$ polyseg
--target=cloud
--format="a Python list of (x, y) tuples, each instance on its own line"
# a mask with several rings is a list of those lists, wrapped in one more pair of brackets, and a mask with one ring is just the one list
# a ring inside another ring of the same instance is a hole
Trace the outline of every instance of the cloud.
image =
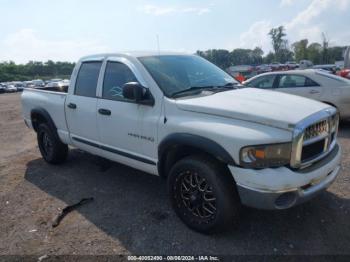
[(295, 28), (299, 26), (306, 25), (308, 24), (322, 13), (330, 8), (336, 8), (341, 11), (345, 11), (348, 7), (350, 3), (350, 0), (313, 0), (306, 9), (300, 12), (296, 17), (286, 24), (286, 28), (287, 30)]
[(292, 42), (304, 38), (308, 38), (310, 42), (319, 41), (323, 30), (322, 29), (323, 26), (321, 16), (326, 16), (329, 11), (333, 9), (344, 12), (349, 8), (350, 0), (312, 0), (310, 4), (302, 11), (298, 14), (289, 22), (285, 23), (285, 27), (289, 36), (292, 36)]
[(109, 51), (109, 49), (104, 45), (94, 40), (84, 39), (72, 39), (52, 40), (48, 40), (38, 34), (35, 30), (26, 28), (28, 29), (22, 29), (5, 37), (3, 41), (0, 42), (0, 56), (2, 60), (12, 60), (18, 63), (25, 63), (30, 60), (41, 61), (51, 60), (70, 61), (76, 61), (82, 56), (93, 53), (100, 53)]
[(240, 46), (246, 48), (254, 48), (257, 46), (261, 47), (265, 52), (269, 50), (270, 50), (270, 42), (271, 42), (269, 37), (268, 34), (272, 26), (271, 22), (266, 20), (261, 20), (263, 21), (258, 21), (251, 25), (251, 27), (245, 32), (240, 35)]
[(202, 15), (211, 12), (210, 8), (206, 7), (184, 7), (166, 6), (148, 5), (144, 5), (139, 9), (143, 12), (150, 15), (160, 16), (164, 15), (173, 14), (179, 14), (190, 13), (198, 15)]
[[(312, 0), (308, 6), (289, 21), (281, 24), (285, 26), (287, 37), (291, 43), (306, 38), (311, 42), (319, 42), (321, 39), (321, 35), (324, 30), (323, 29), (324, 18), (330, 10), (337, 10), (343, 12), (349, 8), (350, 4), (350, 0)], [(272, 23), (270, 20), (261, 20), (253, 23), (248, 30), (240, 35), (240, 47), (253, 48), (259, 45), (266, 53), (271, 49), (271, 41), (268, 33), (271, 28), (281, 25)], [(339, 33), (342, 35), (337, 36), (338, 32), (334, 31), (333, 36), (338, 39), (340, 44), (346, 42), (343, 31)], [(283, 0), (279, 3), (282, 5), (291, 5), (296, 0)]]

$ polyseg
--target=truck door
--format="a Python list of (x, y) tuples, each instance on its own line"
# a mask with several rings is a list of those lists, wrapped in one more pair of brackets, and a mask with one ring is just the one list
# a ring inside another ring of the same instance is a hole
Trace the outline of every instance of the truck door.
[[(100, 138), (102, 153), (106, 158), (142, 169), (155, 174), (156, 163), (151, 151), (145, 152), (145, 144), (149, 144), (151, 147), (156, 145), (155, 136), (156, 136), (157, 124), (152, 122), (151, 118), (155, 119), (156, 114), (151, 110), (155, 110), (151, 106), (136, 104), (135, 102), (125, 99), (122, 94), (123, 85), (128, 82), (137, 82), (142, 83), (139, 78), (136, 70), (129, 62), (122, 58), (115, 58), (112, 60), (106, 61), (104, 77), (100, 97), (97, 102), (97, 124)], [(143, 128), (144, 122), (153, 124), (151, 129)]]
[(299, 75), (286, 74), (284, 75), (279, 75), (279, 81), (277, 86), (276, 91), (284, 92), (287, 93), (301, 96), (316, 100), (320, 99), (323, 90), (321, 86), (309, 78), (305, 76)]
[(96, 94), (99, 76), (102, 64), (102, 60), (100, 61), (90, 61), (82, 62), (75, 80), (75, 88), (71, 89), (66, 99), (66, 103), (65, 108), (67, 123), (73, 144), (89, 152), (97, 153), (98, 149), (98, 137), (96, 113), (97, 99)]

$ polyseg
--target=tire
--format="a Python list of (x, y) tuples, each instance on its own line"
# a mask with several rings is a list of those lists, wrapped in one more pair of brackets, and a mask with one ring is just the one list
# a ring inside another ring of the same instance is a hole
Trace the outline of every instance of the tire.
[(45, 161), (51, 164), (58, 164), (62, 163), (66, 160), (68, 153), (68, 146), (60, 141), (60, 140), (57, 135), (47, 124), (43, 123), (38, 126), (37, 137), (39, 149), (41, 153), (41, 154)]
[(230, 228), (238, 222), (241, 204), (232, 175), (219, 163), (206, 155), (196, 155), (187, 157), (178, 161), (172, 168), (168, 177), (168, 189), (170, 200), (175, 211), (182, 221), (190, 228), (196, 231), (206, 234), (224, 231)]

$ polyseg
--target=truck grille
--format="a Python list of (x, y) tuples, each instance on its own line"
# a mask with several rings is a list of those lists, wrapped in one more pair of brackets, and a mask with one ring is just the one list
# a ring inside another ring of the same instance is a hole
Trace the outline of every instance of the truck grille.
[(329, 132), (329, 126), (330, 122), (328, 120), (324, 120), (322, 121), (317, 123), (310, 126), (306, 128), (304, 135), (304, 140), (308, 140), (313, 138), (316, 137), (328, 134)]
[(302, 152), (301, 161), (304, 162), (308, 161), (318, 156), (324, 152), (325, 144), (326, 143), (325, 138), (314, 143), (304, 146), (303, 147)]
[(336, 143), (336, 136), (338, 128), (339, 118), (335, 110), (328, 110), (320, 112), (323, 113), (320, 117), (315, 116), (305, 124), (306, 123), (301, 123), (303, 126), (296, 129), (298, 132), (294, 139), (293, 144), (291, 166), (295, 168), (305, 167), (322, 158), (331, 152)]

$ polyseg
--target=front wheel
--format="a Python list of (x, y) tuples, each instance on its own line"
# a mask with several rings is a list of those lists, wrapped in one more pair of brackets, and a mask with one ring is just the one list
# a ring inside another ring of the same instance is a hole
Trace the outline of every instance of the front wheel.
[(230, 173), (218, 163), (210, 157), (201, 155), (187, 157), (177, 162), (171, 170), (168, 179), (168, 189), (170, 198), (173, 206), (177, 214), (186, 225), (196, 231), (203, 233), (210, 233), (222, 231), (234, 225), (238, 220), (240, 205), (240, 201), (236, 189), (234, 181)]
[(37, 133), (37, 137), (39, 149), (45, 161), (51, 164), (59, 164), (65, 161), (67, 157), (68, 151), (68, 146), (60, 141), (57, 135), (50, 128), (47, 124), (44, 123), (39, 125)]

